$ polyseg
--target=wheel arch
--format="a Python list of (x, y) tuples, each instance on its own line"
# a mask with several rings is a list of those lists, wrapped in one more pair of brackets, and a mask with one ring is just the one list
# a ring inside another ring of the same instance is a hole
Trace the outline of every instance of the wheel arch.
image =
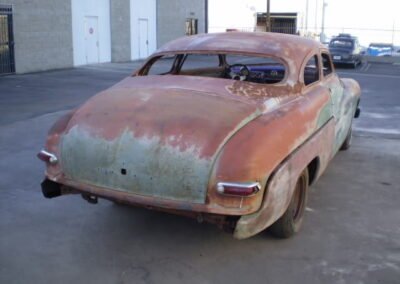
[(315, 183), (317, 179), (320, 168), (320, 160), (319, 156), (316, 156), (307, 166), (307, 168), (309, 176), (309, 185), (311, 185)]
[(241, 239), (249, 237), (267, 228), (282, 216), (288, 207), (294, 191), (294, 186), (302, 172), (307, 169), (309, 176), (309, 185), (315, 182), (324, 170), (333, 155), (334, 122), (331, 118), (326, 124), (283, 160), (272, 172), (268, 178), (264, 194), (262, 206), (258, 211), (252, 214), (242, 216), (237, 223), (234, 234), (235, 237)]

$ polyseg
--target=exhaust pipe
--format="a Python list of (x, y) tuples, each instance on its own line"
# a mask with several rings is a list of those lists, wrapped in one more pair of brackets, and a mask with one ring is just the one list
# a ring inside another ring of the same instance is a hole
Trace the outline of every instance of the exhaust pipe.
[(45, 198), (54, 198), (60, 196), (61, 196), (61, 188), (60, 184), (57, 183), (47, 179), (45, 179), (41, 184), (42, 192)]

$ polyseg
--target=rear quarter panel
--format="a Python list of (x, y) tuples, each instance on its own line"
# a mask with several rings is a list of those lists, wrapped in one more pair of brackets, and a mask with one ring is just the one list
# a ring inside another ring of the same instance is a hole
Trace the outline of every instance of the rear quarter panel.
[[(264, 188), (255, 196), (242, 199), (240, 206), (249, 206), (263, 210), (268, 192), (267, 182), (283, 161), (298, 149), (320, 129), (326, 126), (332, 116), (332, 112), (329, 93), (323, 86), (316, 85), (303, 95), (294, 95), (293, 100), (280, 107), (265, 114), (252, 121), (245, 126), (229, 140), (217, 158), (210, 181), (209, 190), (209, 195), (215, 195), (216, 182), (223, 181), (240, 182), (259, 181)], [(318, 154), (326, 156), (328, 161), (331, 156), (332, 150), (331, 144), (334, 138), (329, 132)], [(303, 170), (314, 157), (307, 157), (300, 162), (295, 164), (296, 170)], [(280, 194), (290, 199), (292, 193), (283, 189)], [(335, 131), (332, 123), (328, 126)]]
[(358, 82), (353, 79), (347, 78), (343, 78), (345, 79), (340, 79), (342, 83), (343, 87), (343, 95), (339, 104), (338, 107), (339, 108), (338, 113), (337, 123), (342, 124), (335, 127), (340, 131), (336, 131), (336, 138), (335, 153), (339, 150), (347, 136), (352, 125), (352, 122), (357, 108), (360, 102), (361, 90)]
[(283, 161), (271, 175), (266, 186), (267, 190), (265, 194), (262, 206), (260, 210), (253, 214), (242, 216), (237, 223), (234, 233), (234, 236), (239, 239), (247, 238), (260, 232), (272, 224), (283, 215), (290, 203), (295, 187), (296, 181), (303, 171), (312, 160), (317, 159), (317, 169), (316, 178), (318, 178), (326, 168), (332, 156), (332, 150), (334, 143), (334, 135), (335, 127), (333, 118), (332, 118), (306, 141)]

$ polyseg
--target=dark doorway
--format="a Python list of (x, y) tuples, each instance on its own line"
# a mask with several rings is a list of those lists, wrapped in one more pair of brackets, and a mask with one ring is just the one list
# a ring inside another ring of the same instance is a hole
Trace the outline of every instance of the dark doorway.
[(15, 73), (14, 47), (13, 27), (12, 14), (12, 5), (4, 5), (0, 4), (0, 75), (4, 74)]

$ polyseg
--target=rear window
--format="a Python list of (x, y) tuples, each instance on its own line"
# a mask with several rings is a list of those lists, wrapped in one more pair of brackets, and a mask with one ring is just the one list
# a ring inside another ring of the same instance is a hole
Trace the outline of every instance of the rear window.
[(393, 45), (387, 44), (370, 44), (369, 47), (372, 48), (393, 49)]
[(146, 65), (147, 69), (145, 72), (149, 75), (159, 75), (168, 74), (172, 71), (173, 67), (173, 65), (176, 59), (176, 55), (165, 55), (156, 59), (152, 64), (148, 64), (147, 67)]
[(141, 75), (152, 75), (156, 74), (161, 75), (169, 74), (178, 75), (209, 77), (233, 80), (237, 80), (263, 84), (273, 84), (281, 82), (285, 78), (286, 68), (284, 64), (275, 58), (270, 57), (229, 54), (202, 54), (189, 53), (185, 54), (176, 54), (175, 56), (161, 57), (148, 63)]
[(348, 48), (352, 48), (354, 45), (353, 41), (344, 39), (335, 39), (331, 41), (329, 45), (331, 47), (335, 47), (340, 48), (338, 47)]

